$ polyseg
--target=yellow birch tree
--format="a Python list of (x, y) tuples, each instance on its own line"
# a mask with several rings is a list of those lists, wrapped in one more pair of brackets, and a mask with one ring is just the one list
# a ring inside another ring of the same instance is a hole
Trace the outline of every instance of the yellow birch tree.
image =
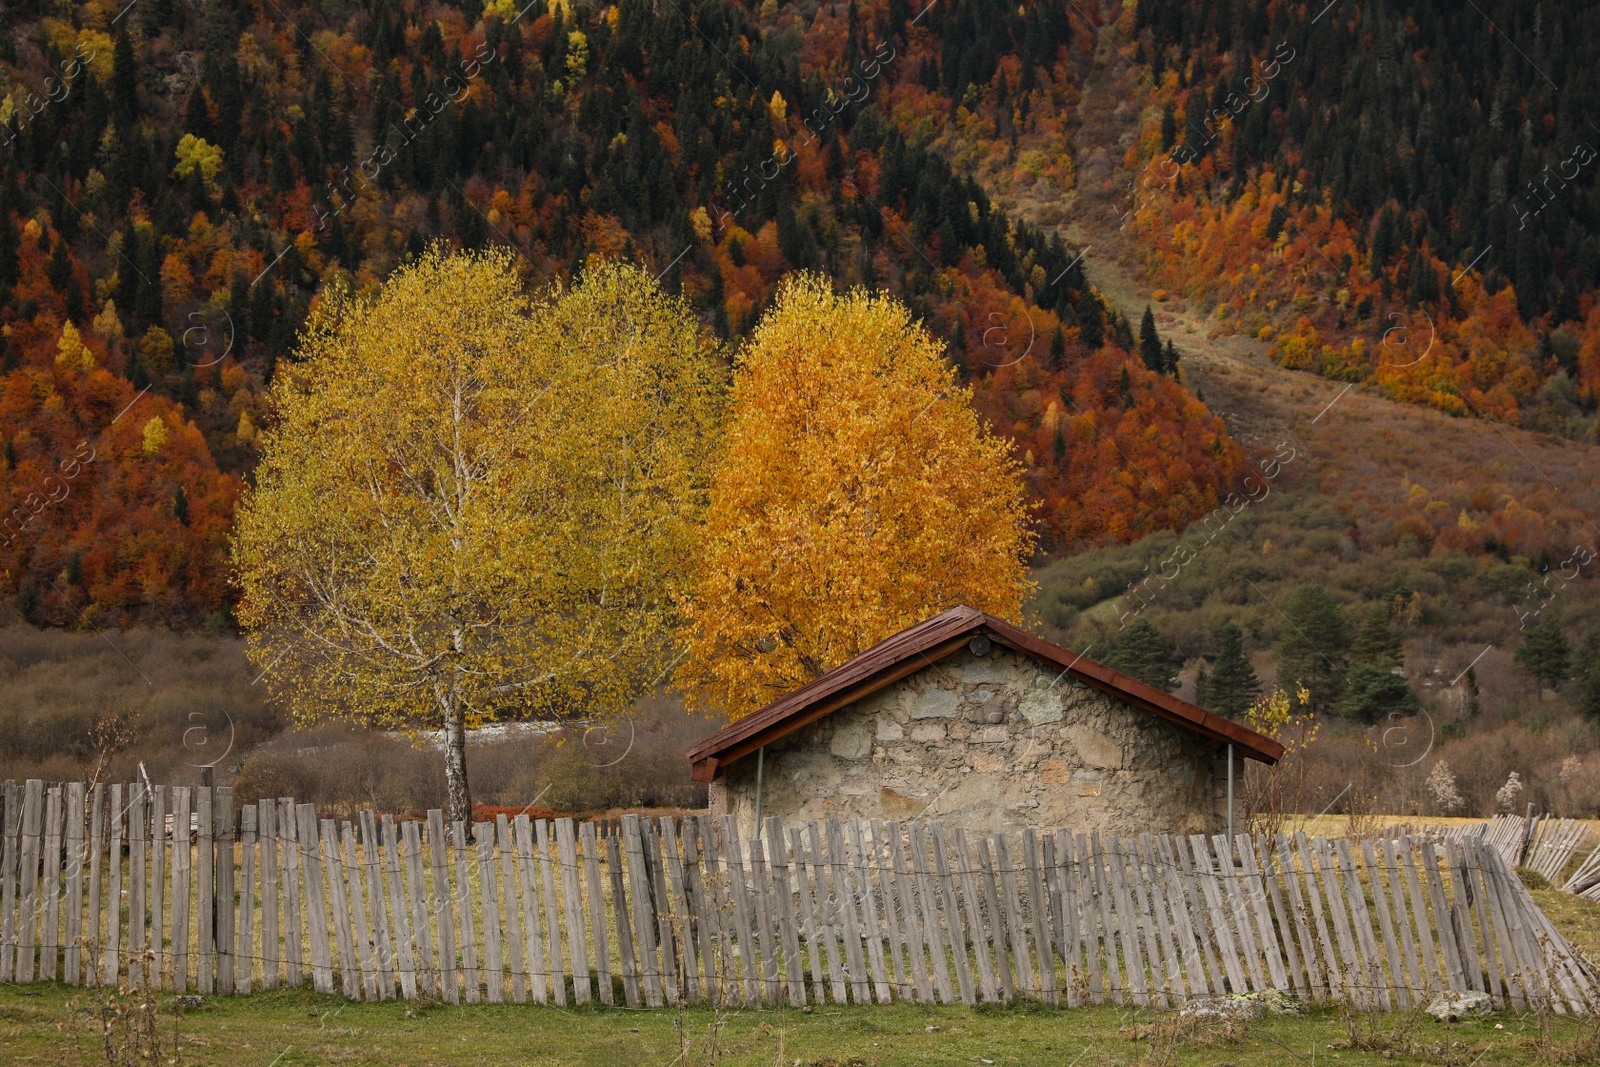
[(372, 296), (333, 293), (306, 329), (299, 356), (272, 385), (276, 424), (264, 433), (256, 486), (241, 506), (233, 547), (251, 656), (302, 722), (342, 716), (382, 728), (443, 731), (450, 818), (471, 822), (465, 731), (502, 715), (599, 718), (617, 713), (670, 668), (675, 597), (689, 577), (692, 539), (703, 510), (723, 380), (718, 358), (687, 309), (634, 267), (597, 263), (571, 291), (534, 297), (522, 291), (510, 253), (452, 254), (437, 248), (396, 273)]
[(695, 590), (684, 605), (684, 663), (674, 676), (692, 708), (742, 717), (907, 626), (961, 602), (1016, 621), (1031, 585), (1025, 567), (1035, 545), (1020, 470), (1006, 443), (986, 429), (935, 340), (892, 298), (860, 291), (838, 296), (819, 277), (797, 276), (788, 280), (738, 357), (724, 446), (713, 483)]

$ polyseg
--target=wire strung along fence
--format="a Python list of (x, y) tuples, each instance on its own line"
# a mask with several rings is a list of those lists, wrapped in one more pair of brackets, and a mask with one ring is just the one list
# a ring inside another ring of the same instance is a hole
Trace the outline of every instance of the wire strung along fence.
[(337, 821), (284, 797), (236, 807), (229, 788), (58, 784), (5, 782), (0, 863), (0, 981), (148, 986), (218, 995), (306, 985), (353, 999), (428, 998), (450, 1002), (773, 1005), (1038, 1001), (1055, 1007), (1106, 1003), (1173, 1006), (1192, 998), (1259, 991), (1387, 1009), (1416, 1008), (1441, 991), (1483, 991), (1501, 1006), (1586, 1014), (1597, 1007), (1597, 973), (1547, 921), (1502, 856), (1473, 836), (1454, 841), (1150, 835), (1104, 838), (1061, 830), (982, 835), (932, 822), (832, 821), (790, 827), (771, 817), (753, 839), (742, 838), (733, 819), (623, 817), (618, 825), (499, 816), (468, 829), (432, 810), (423, 822), (367, 813)]

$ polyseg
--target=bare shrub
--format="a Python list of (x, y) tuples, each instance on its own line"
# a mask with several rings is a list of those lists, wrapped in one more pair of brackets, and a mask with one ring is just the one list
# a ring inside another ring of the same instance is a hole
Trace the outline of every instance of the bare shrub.
[[(0, 628), (0, 750), (0, 778), (74, 780), (126, 781), (135, 777), (142, 761), (153, 780), (182, 784), (198, 782), (201, 764), (238, 765), (247, 749), (281, 731), (285, 721), (269, 700), (265, 685), (250, 685), (259, 672), (245, 660), (242, 643), (235, 638), (145, 630), (74, 633), (16, 625)], [(117, 729), (107, 734), (108, 716), (115, 714)]]
[[(553, 724), (548, 732), (517, 735), (498, 741), (469, 740), (468, 766), (478, 804), (519, 808), (532, 805), (570, 813), (590, 813), (617, 808), (705, 806), (705, 785), (690, 781), (686, 750), (721, 724), (686, 715), (676, 697), (653, 696), (640, 701), (632, 717), (604, 727), (587, 723)], [(331, 811), (347, 813), (365, 808), (399, 812), (421, 811), (444, 804), (444, 783), (436, 755), (408, 739), (342, 724), (310, 730), (291, 730), (252, 750), (232, 782), (237, 800), (289, 795)]]

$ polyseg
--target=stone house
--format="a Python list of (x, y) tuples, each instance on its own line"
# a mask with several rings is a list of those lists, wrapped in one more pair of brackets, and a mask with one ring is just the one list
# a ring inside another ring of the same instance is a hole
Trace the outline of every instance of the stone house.
[(758, 813), (799, 822), (831, 816), (894, 819), (936, 818), (984, 832), (1035, 827), (1120, 834), (1224, 832), (1227, 828), (1229, 767), (1238, 777), (1244, 759), (1275, 763), (1283, 746), (1261, 734), (1043, 640), (987, 614), (965, 606), (953, 608), (886, 639), (860, 655), (707, 739), (688, 753), (694, 780), (709, 782), (712, 813), (733, 813), (745, 834), (753, 833)]

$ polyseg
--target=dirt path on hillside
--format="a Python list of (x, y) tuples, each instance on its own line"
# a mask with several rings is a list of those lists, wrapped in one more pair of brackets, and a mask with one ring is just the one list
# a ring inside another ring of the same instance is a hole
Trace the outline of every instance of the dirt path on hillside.
[[(1371, 386), (1337, 382), (1279, 366), (1266, 355), (1267, 344), (1254, 338), (1221, 334), (1202, 311), (1173, 298), (1156, 304), (1134, 258), (1134, 229), (1118, 225), (1129, 204), (1130, 174), (1121, 162), (1137, 131), (1145, 74), (1134, 67), (1109, 18), (1099, 34), (1094, 64), (1084, 83), (1074, 147), (1079, 186), (1067, 199), (1062, 235), (1074, 247), (1087, 249), (1083, 263), (1091, 284), (1136, 327), (1147, 303), (1152, 305), (1161, 337), (1171, 339), (1180, 353), (1183, 381), (1227, 422), (1231, 434), (1257, 456), (1269, 454), (1283, 441), (1308, 460), (1303, 470), (1310, 482), (1341, 495), (1353, 493), (1383, 507), (1404, 502), (1412, 478), (1432, 485), (1478, 479), (1499, 484), (1514, 495), (1553, 492), (1560, 501), (1592, 519), (1600, 515), (1600, 449), (1477, 419), (1457, 418), (1427, 408), (1383, 399)], [(1027, 216), (1026, 205), (1001, 202), (1009, 210)]]

